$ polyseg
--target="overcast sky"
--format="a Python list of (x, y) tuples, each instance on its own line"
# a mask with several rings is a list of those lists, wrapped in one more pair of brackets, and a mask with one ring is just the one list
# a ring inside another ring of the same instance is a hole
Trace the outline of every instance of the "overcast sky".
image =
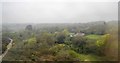
[(19, 1), (11, 0), (4, 0), (2, 4), (3, 4), (2, 7), (2, 22), (5, 23), (79, 23), (95, 21), (106, 21), (117, 20), (118, 14), (118, 4), (117, 0), (98, 0), (100, 1), (96, 0), (91, 0), (91, 2), (87, 0), (81, 1), (83, 0), (77, 1), (79, 0), (63, 0), (65, 1), (61, 0), (62, 1), (58, 0), (58, 1), (53, 0), (49, 1), (45, 0), (47, 1), (42, 1), (26, 0), (22, 1), (24, 0)]

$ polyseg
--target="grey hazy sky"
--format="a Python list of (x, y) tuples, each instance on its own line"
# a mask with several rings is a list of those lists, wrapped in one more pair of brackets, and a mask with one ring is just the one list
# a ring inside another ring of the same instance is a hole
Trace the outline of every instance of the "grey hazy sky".
[[(72, 1), (72, 2), (68, 0), (64, 0), (66, 1), (58, 2), (54, 1), (50, 2), (45, 1), (39, 2), (3, 2), (2, 9), (2, 19), (3, 23), (74, 23), (83, 22), (100, 21), (106, 21), (117, 20), (118, 14), (118, 3), (116, 2), (106, 2), (108, 1), (104, 2), (84, 2)], [(32, 1), (34, 0), (29, 0)], [(111, 1), (113, 0), (109, 0)]]
[(0, 3), (0, 26), (2, 23), (2, 3)]

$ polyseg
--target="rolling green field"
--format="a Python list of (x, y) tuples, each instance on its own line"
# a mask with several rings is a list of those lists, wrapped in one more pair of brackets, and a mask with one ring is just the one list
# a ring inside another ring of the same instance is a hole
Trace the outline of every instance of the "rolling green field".
[(86, 37), (86, 38), (95, 40), (99, 39), (104, 35), (99, 35), (91, 34), (84, 37)]
[(72, 50), (66, 50), (66, 52), (68, 52), (71, 56), (75, 58), (79, 58), (80, 61), (98, 61), (105, 60), (105, 57), (101, 57), (96, 55), (90, 54), (80, 54)]

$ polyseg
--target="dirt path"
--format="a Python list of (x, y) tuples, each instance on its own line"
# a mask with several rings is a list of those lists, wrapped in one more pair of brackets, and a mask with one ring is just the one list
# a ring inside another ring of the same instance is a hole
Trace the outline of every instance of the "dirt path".
[(0, 61), (1, 63), (2, 59), (7, 53), (12, 46), (13, 40), (14, 39), (9, 38), (10, 42), (7, 46), (7, 48), (5, 52), (1, 55), (0, 56)]

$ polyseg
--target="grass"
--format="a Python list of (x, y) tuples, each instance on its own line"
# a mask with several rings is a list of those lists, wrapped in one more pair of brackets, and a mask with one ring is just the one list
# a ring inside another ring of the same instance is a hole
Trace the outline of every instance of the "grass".
[(103, 57), (102, 57), (95, 55), (89, 54), (87, 55), (83, 54), (79, 54), (80, 59), (83, 61), (103, 61)]
[(94, 35), (93, 34), (85, 36), (86, 38), (96, 40), (102, 37), (102, 35)]
[(74, 52), (76, 51), (69, 50), (69, 54), (73, 55), (72, 56), (80, 59), (80, 61), (104, 61), (104, 57), (96, 56), (98, 55), (86, 54), (81, 54)]

